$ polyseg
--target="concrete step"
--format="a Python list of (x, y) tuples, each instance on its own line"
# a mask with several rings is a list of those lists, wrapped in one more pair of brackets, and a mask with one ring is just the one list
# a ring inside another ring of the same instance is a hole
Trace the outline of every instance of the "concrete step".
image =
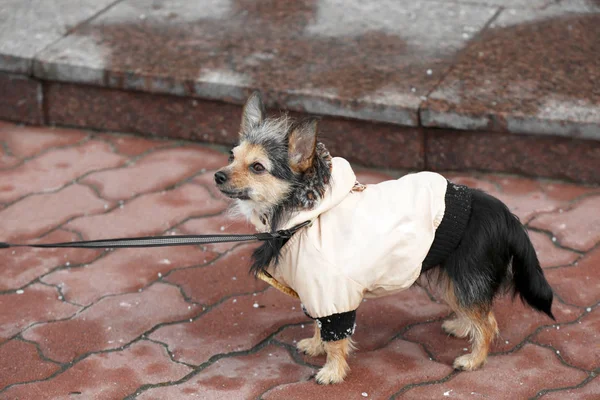
[(357, 162), (376, 167), (423, 169), (470, 169), (498, 171), (598, 183), (600, 166), (600, 50), (598, 46), (600, 10), (596, 2), (583, 0), (439, 1), (338, 1), (256, 2), (216, 0), (201, 4), (171, 1), (82, 1), (85, 6), (60, 8), (44, 3), (34, 12), (17, 0), (10, 0), (11, 17), (0, 21), (0, 89), (0, 118), (35, 124), (53, 124), (133, 132), (229, 144), (235, 142), (241, 104), (252, 90), (261, 89), (271, 109), (323, 116), (322, 131), (332, 150)]

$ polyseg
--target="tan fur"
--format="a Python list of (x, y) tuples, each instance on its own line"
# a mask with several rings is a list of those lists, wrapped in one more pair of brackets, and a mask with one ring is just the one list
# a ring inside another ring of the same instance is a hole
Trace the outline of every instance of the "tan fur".
[(318, 124), (316, 120), (313, 120), (295, 127), (290, 134), (289, 141), (289, 151), (290, 167), (296, 172), (304, 172), (312, 165), (317, 142), (316, 139), (317, 126)]
[(290, 186), (288, 182), (276, 178), (272, 175), (268, 173), (258, 174), (253, 173), (250, 169), (251, 165), (257, 162), (261, 164), (269, 171), (271, 167), (271, 163), (265, 149), (259, 145), (246, 142), (242, 142), (241, 144), (232, 150), (234, 155), (234, 161), (220, 170), (224, 172), (230, 177), (224, 189), (242, 191), (248, 189), (248, 193), (252, 202), (256, 203), (256, 208), (267, 207), (278, 203), (290, 191)]
[(442, 277), (441, 281), (444, 292), (444, 299), (456, 314), (456, 318), (445, 322), (441, 327), (447, 332), (461, 338), (469, 336), (472, 347), (471, 353), (463, 355), (455, 359), (453, 366), (456, 369), (471, 371), (480, 367), (486, 362), (490, 347), (493, 340), (498, 333), (498, 326), (490, 306), (480, 305), (476, 307), (468, 309), (462, 307), (456, 298), (452, 282), (446, 277)]
[(324, 342), (324, 347), (327, 354), (327, 360), (324, 366), (319, 371), (316, 376), (316, 381), (320, 384), (328, 384), (341, 383), (344, 379), (349, 371), (349, 367), (347, 361), (348, 356), (354, 348), (354, 344), (350, 338), (346, 338), (338, 341), (328, 342)]
[(315, 321), (314, 326), (314, 335), (313, 337), (301, 340), (297, 344), (297, 349), (302, 352), (310, 356), (314, 357), (320, 355), (325, 354), (324, 342), (321, 340), (320, 329)]

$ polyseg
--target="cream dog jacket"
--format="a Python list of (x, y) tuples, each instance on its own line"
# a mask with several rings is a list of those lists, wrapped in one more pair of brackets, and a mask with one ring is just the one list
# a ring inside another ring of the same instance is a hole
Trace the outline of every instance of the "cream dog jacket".
[(434, 240), (436, 230), (444, 217), (445, 205), (444, 200), (448, 184), (447, 180), (437, 173), (423, 172), (407, 175), (397, 180), (393, 180), (374, 185), (367, 185), (365, 191), (353, 192), (356, 177), (349, 163), (343, 158), (333, 158), (331, 184), (323, 199), (315, 209), (298, 213), (282, 228), (287, 229), (308, 220), (313, 221), (312, 225), (296, 233), (284, 246), (278, 263), (269, 267), (266, 271), (281, 283), (288, 286), (297, 292), (308, 314), (315, 319), (356, 310), (364, 298), (377, 297), (394, 293), (409, 288), (419, 276), (422, 264)]

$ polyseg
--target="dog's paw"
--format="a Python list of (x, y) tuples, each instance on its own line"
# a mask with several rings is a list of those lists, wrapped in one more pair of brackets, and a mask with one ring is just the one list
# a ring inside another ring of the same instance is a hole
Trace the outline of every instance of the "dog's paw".
[(480, 360), (472, 354), (466, 354), (456, 358), (453, 364), (454, 369), (459, 370), (467, 371), (471, 371), (475, 370), (479, 368), (484, 364), (485, 360)]
[(322, 385), (341, 383), (344, 379), (347, 373), (347, 366), (343, 366), (338, 364), (326, 364), (319, 371), (316, 375), (316, 382)]
[(297, 343), (297, 349), (302, 352), (312, 357), (318, 356), (326, 353), (324, 347), (322, 340), (314, 338), (309, 338), (301, 340)]
[(464, 338), (468, 336), (471, 330), (471, 326), (469, 322), (458, 318), (454, 318), (456, 319), (446, 320), (442, 325), (442, 329), (447, 333), (456, 337), (460, 338)]

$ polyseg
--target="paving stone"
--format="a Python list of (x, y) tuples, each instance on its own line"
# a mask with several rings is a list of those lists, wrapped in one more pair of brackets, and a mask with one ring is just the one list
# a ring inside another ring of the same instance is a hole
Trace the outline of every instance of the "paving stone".
[(261, 280), (256, 278), (249, 273), (252, 252), (256, 246), (246, 246), (238, 247), (209, 265), (175, 271), (168, 276), (166, 280), (179, 286), (190, 299), (201, 304), (214, 304), (222, 298), (236, 294), (253, 293), (265, 289), (268, 285)]
[(4, 142), (12, 155), (21, 160), (25, 158), (29, 158), (54, 147), (74, 146), (88, 136), (85, 131), (69, 129), (49, 127), (42, 127), (22, 126), (11, 124), (2, 124), (0, 127), (0, 141)]
[(346, 2), (343, 11), (335, 1), (305, 1), (273, 6), (257, 3), (216, 1), (208, 8), (191, 7), (187, 4), (166, 0), (150, 5), (142, 1), (120, 3), (40, 54), (36, 66), (36, 74), (47, 79), (109, 86), (113, 87), (242, 102), (252, 87), (269, 88), (268, 103), (294, 110), (398, 123), (405, 125), (418, 125), (417, 110), (422, 96), (432, 89), (447, 70), (455, 52), (463, 48), (470, 37), (480, 30), (497, 10), (493, 7), (440, 2), (434, 7), (425, 7), (410, 1), (382, 2), (375, 8), (358, 1)]
[(179, 380), (189, 373), (190, 369), (183, 365), (171, 362), (168, 355), (163, 347), (157, 344), (142, 340), (121, 351), (92, 355), (74, 365), (58, 376), (50, 380), (13, 387), (3, 394), (8, 399), (35, 399), (43, 392), (44, 397), (57, 399), (78, 398), (104, 400), (120, 399), (135, 392), (138, 387), (144, 384), (156, 384)]
[(212, 261), (218, 254), (208, 251), (203, 251), (197, 247), (187, 246), (178, 248), (174, 247), (167, 247), (136, 249), (119, 249), (92, 263), (79, 268), (72, 268), (55, 272), (44, 277), (43, 281), (60, 287), (63, 294), (68, 301), (83, 305), (88, 305), (96, 301), (103, 296), (135, 292), (143, 288), (175, 268), (183, 268)]
[(519, 399), (532, 397), (541, 390), (575, 385), (585, 379), (586, 374), (582, 371), (567, 367), (561, 364), (552, 350), (527, 344), (517, 352), (510, 354), (490, 357), (483, 369), (466, 373), (462, 373), (447, 382), (411, 389), (402, 395), (402, 399), (467, 398), (485, 397), (496, 398), (500, 392), (503, 398)]
[(546, 400), (596, 400), (600, 391), (600, 378), (596, 377), (590, 382), (581, 388), (573, 389), (567, 389), (546, 394), (543, 398)]
[(500, 132), (493, 134), (486, 131), (466, 131), (439, 129), (425, 129), (427, 146), (425, 154), (428, 169), (436, 171), (445, 171), (452, 170), (459, 171), (470, 170), (520, 174), (525, 176), (542, 177), (587, 183), (596, 185), (600, 183), (600, 177), (597, 172), (600, 168), (600, 141), (558, 137), (545, 135), (518, 135)]
[(131, 157), (138, 156), (149, 151), (173, 146), (174, 144), (172, 141), (153, 139), (130, 135), (122, 135), (117, 134), (107, 135), (103, 134), (99, 138), (109, 142), (113, 145), (117, 153)]
[[(226, 213), (219, 215), (210, 217), (192, 218), (177, 228), (183, 234), (239, 234), (254, 233), (257, 231), (240, 216), (236, 217)], [(240, 243), (216, 243), (214, 244), (209, 244), (205, 246), (208, 250), (215, 251), (221, 253), (228, 251)], [(214, 194), (223, 197), (221, 194)]]
[[(494, 303), (494, 312), (499, 326), (500, 334), (494, 341), (491, 348), (491, 353), (511, 351), (539, 327), (545, 325), (551, 325), (555, 322), (543, 314), (537, 312), (522, 303), (519, 299), (515, 299), (514, 304), (509, 296), (505, 296)], [(403, 335), (405, 339), (422, 343), (435, 356), (437, 360), (447, 365), (452, 365), (454, 359), (470, 350), (471, 346), (467, 339), (459, 339), (445, 333), (441, 328), (442, 322), (434, 322), (430, 323), (417, 325), (411, 328)], [(581, 315), (582, 310), (555, 301), (553, 305), (553, 312), (558, 322), (570, 322), (575, 320)]]
[(41, 359), (38, 354), (34, 344), (24, 342), (19, 340), (13, 339), (0, 345), (0, 390), (9, 385), (30, 381), (45, 379), (61, 368), (58, 365)]
[(600, 139), (600, 118), (597, 110), (600, 105), (600, 96), (591, 83), (600, 79), (597, 66), (600, 61), (600, 48), (597, 40), (592, 39), (600, 34), (598, 30), (600, 13), (590, 11), (586, 14), (572, 13), (559, 4), (542, 10), (504, 9), (486, 31), (479, 35), (461, 55), (451, 71), (431, 94), (421, 110), (421, 120), (424, 126), (462, 129), (491, 130)]
[(521, 222), (526, 223), (530, 220), (538, 213), (549, 212), (557, 209), (566, 202), (562, 200), (554, 199), (549, 198), (542, 189), (539, 180), (509, 176), (502, 176), (490, 175), (486, 176), (487, 182), (459, 175), (453, 181), (457, 183), (483, 190), (489, 194), (501, 200), (508, 206), (510, 210), (520, 218)]
[[(0, 280), (0, 291), (15, 289), (19, 288), (34, 280), (38, 277), (49, 272), (53, 269), (61, 266), (74, 265), (90, 262), (100, 254), (100, 251), (85, 249), (43, 249), (15, 248), (10, 250), (0, 251), (0, 264), (2, 267), (2, 276)], [(40, 239), (27, 241), (31, 243), (43, 243), (66, 242), (78, 240), (78, 237), (74, 233), (58, 230)]]
[(60, 292), (55, 288), (36, 283), (24, 289), (22, 293), (18, 292), (0, 295), (0, 309), (5, 310), (0, 315), (0, 343), (20, 332), (32, 324), (37, 323), (56, 320), (70, 317), (81, 308), (59, 300)]
[[(383, 347), (396, 335), (409, 325), (430, 320), (448, 315), (451, 311), (446, 305), (433, 302), (422, 288), (414, 286), (407, 290), (397, 294), (376, 299), (369, 299), (363, 302), (357, 311), (356, 326), (355, 333), (352, 337), (361, 353), (374, 350)], [(279, 340), (294, 346), (300, 340), (312, 336), (313, 332), (313, 324), (308, 324), (303, 328), (297, 326), (287, 328), (275, 338)], [(313, 360), (310, 356), (307, 360)]]
[(209, 360), (214, 355), (248, 350), (278, 330), (282, 326), (303, 321), (310, 322), (300, 309), (299, 301), (279, 292), (274, 289), (270, 289), (262, 293), (231, 298), (213, 308), (194, 321), (161, 327), (149, 336), (168, 345), (176, 360), (197, 365)]
[(75, 217), (104, 211), (105, 205), (110, 206), (109, 202), (99, 200), (91, 189), (80, 185), (71, 185), (55, 193), (30, 196), (12, 205), (0, 210), (0, 232), (5, 232), (3, 240), (10, 241), (23, 240), (39, 236)]
[(565, 301), (571, 304), (583, 307), (589, 307), (594, 305), (600, 301), (600, 271), (598, 268), (600, 261), (600, 246), (587, 254), (573, 266), (547, 270), (545, 274), (554, 291)]
[[(42, 105), (42, 86), (40, 82), (20, 75), (6, 74), (0, 72), (0, 92), (2, 95), (0, 98), (0, 118), (18, 122), (33, 124), (40, 124), (44, 123), (44, 117)], [(4, 40), (0, 41), (0, 69), (2, 69), (3, 59), (1, 48)], [(0, 33), (1, 29), (2, 21), (0, 21)], [(3, 37), (1, 33), (0, 37)]]
[(225, 202), (212, 198), (205, 188), (191, 184), (185, 184), (173, 190), (144, 195), (124, 204), (105, 214), (79, 218), (65, 225), (69, 229), (74, 229), (81, 233), (85, 238), (94, 239), (115, 237), (142, 236), (160, 233), (190, 217), (214, 214), (221, 212), (225, 207)]
[(13, 169), (3, 172), (3, 178), (11, 184), (0, 186), (0, 201), (11, 202), (31, 193), (40, 193), (57, 190), (77, 178), (90, 171), (120, 166), (126, 161), (124, 157), (112, 153), (109, 144), (93, 140), (86, 143), (64, 149), (56, 149), (45, 153)]
[(111, 349), (116, 349), (127, 344), (146, 331), (159, 324), (189, 318), (195, 311), (188, 308), (189, 304), (184, 301), (178, 289), (173, 286), (157, 283), (140, 293), (130, 294), (104, 298), (69, 320), (40, 324), (26, 331), (23, 335), (26, 339), (38, 342), (43, 353), (51, 359), (63, 362), (68, 362), (88, 353)]
[(533, 231), (529, 231), (528, 233), (535, 249), (542, 268), (561, 266), (570, 265), (579, 258), (579, 254), (572, 251), (566, 250), (559, 247), (552, 241), (552, 239), (545, 234)]
[(418, 382), (441, 379), (446, 376), (452, 371), (450, 367), (431, 361), (427, 355), (419, 345), (401, 340), (396, 340), (383, 349), (351, 356), (349, 362), (351, 370), (343, 384), (323, 386), (317, 384), (313, 381), (288, 384), (279, 386), (266, 393), (262, 398), (269, 399), (284, 399), (288, 400), (314, 398), (332, 399), (336, 398), (353, 398), (360, 399), (366, 396), (362, 393), (367, 393), (367, 398), (376, 399), (388, 398), (404, 386)]
[(124, 200), (141, 193), (156, 191), (170, 187), (207, 169), (215, 169), (227, 164), (227, 155), (205, 148), (190, 146), (171, 149), (159, 150), (142, 158), (133, 165), (125, 168), (111, 170), (94, 173), (86, 177), (83, 182), (97, 188), (103, 198), (114, 200)]
[(600, 188), (597, 186), (586, 186), (552, 181), (548, 182), (540, 181), (542, 188), (549, 198), (551, 198), (570, 202), (582, 196), (596, 193), (600, 193)]
[(565, 246), (582, 251), (587, 251), (594, 247), (600, 240), (600, 212), (600, 195), (585, 198), (574, 204), (570, 210), (556, 214), (556, 213), (538, 216), (532, 221), (531, 226), (553, 232), (559, 243)]
[(533, 339), (535, 342), (551, 346), (558, 351), (568, 364), (591, 371), (600, 367), (600, 307), (597, 307), (588, 314), (584, 316), (576, 323), (560, 326), (547, 328), (538, 333)]
[(227, 399), (237, 398), (242, 399), (257, 398), (268, 389), (276, 385), (308, 379), (314, 372), (311, 368), (301, 366), (295, 363), (286, 351), (278, 347), (270, 345), (254, 354), (231, 357), (220, 359), (186, 382), (173, 386), (160, 387), (148, 390), (139, 396), (139, 400), (175, 400), (184, 398)]
[(2, 7), (10, 13), (4, 13), (0, 18), (0, 70), (26, 74), (30, 73), (34, 56), (40, 51), (59, 39), (78, 24), (93, 16), (112, 3), (114, 0), (103, 0), (99, 1), (87, 0), (74, 2), (66, 0), (48, 2), (41, 0), (25, 2), (18, 0), (5, 0)]
[(520, 189), (513, 180), (508, 179), (504, 179), (500, 181), (503, 186), (502, 192), (493, 195), (504, 202), (514, 214), (518, 216), (523, 224), (530, 221), (536, 214), (550, 212), (559, 208), (562, 202), (556, 200), (548, 199), (544, 192), (533, 182)]

